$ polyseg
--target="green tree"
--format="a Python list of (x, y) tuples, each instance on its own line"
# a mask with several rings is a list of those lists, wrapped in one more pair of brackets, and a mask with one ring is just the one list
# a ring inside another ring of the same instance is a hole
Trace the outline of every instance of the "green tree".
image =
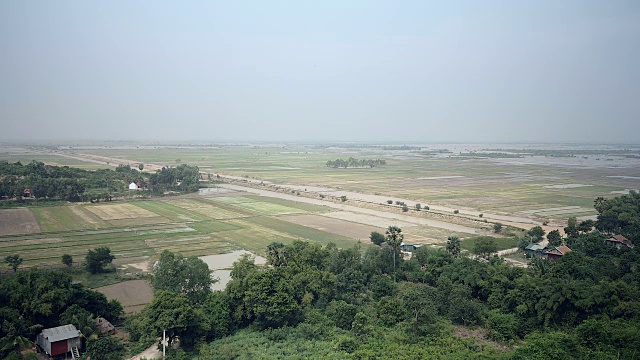
[(579, 234), (577, 225), (577, 221), (576, 217), (569, 217), (568, 219), (568, 223), (567, 227), (564, 228), (565, 233), (568, 238), (576, 238)]
[(380, 246), (380, 245), (386, 241), (385, 235), (375, 231), (370, 233), (370, 241), (376, 245)]
[(338, 327), (346, 330), (351, 329), (351, 327), (358, 309), (357, 305), (350, 304), (342, 300), (334, 300), (329, 303), (326, 312), (330, 319), (332, 319)]
[(386, 237), (387, 243), (393, 252), (393, 262), (394, 278), (394, 282), (396, 279), (396, 257), (404, 238), (404, 234), (402, 234), (402, 230), (397, 226), (389, 226), (386, 232)]
[(288, 272), (283, 268), (277, 268), (269, 271), (252, 273), (246, 280), (247, 289), (245, 290), (243, 302), (246, 309), (249, 309), (251, 315), (262, 328), (276, 327), (280, 327), (294, 322), (301, 308), (293, 295), (295, 291), (292, 283), (286, 277)]
[(156, 293), (152, 302), (145, 309), (143, 315), (147, 320), (149, 327), (148, 331), (152, 332), (157, 337), (161, 337), (164, 330), (168, 339), (168, 343), (170, 346), (177, 337), (181, 338), (181, 343), (192, 343), (200, 338), (205, 336), (206, 324), (207, 320), (205, 315), (191, 304), (191, 301), (183, 294), (178, 294), (168, 291), (161, 290)]
[(547, 241), (548, 239), (550, 245), (553, 246), (557, 246), (561, 245), (562, 241), (562, 237), (559, 231), (557, 229), (549, 232), (547, 236)]
[(61, 259), (62, 263), (67, 266), (70, 267), (72, 267), (73, 263), (73, 259), (71, 255), (67, 254), (63, 254)]
[(231, 325), (231, 311), (229, 301), (229, 295), (225, 292), (211, 292), (207, 297), (202, 307), (203, 312), (206, 316), (206, 320), (208, 324), (209, 331), (208, 338), (221, 338), (226, 336), (230, 333)]
[(95, 322), (93, 316), (90, 312), (74, 303), (60, 315), (60, 324), (73, 324), (76, 328), (80, 330), (85, 337), (88, 337), (95, 332), (96, 328)]
[(392, 203), (393, 205), (393, 200), (387, 200), (387, 204), (391, 205)]
[(11, 267), (14, 272), (16, 272), (18, 267), (22, 264), (23, 260), (19, 255), (15, 254), (14, 255), (10, 255), (5, 257), (5, 262), (7, 263), (9, 267)]
[(534, 239), (534, 242), (538, 242), (542, 240), (545, 234), (545, 233), (544, 229), (540, 226), (536, 226), (527, 231), (527, 234)]
[(475, 239), (473, 249), (473, 253), (486, 259), (488, 259), (491, 255), (497, 251), (497, 247), (493, 238), (486, 236), (482, 236)]
[(404, 212), (408, 212), (409, 208), (406, 204), (403, 204), (402, 207), (402, 211)]
[(458, 236), (449, 236), (446, 245), (446, 250), (450, 253), (455, 257), (458, 257), (461, 251), (461, 242)]
[(420, 211), (422, 207), (420, 203), (416, 203), (415, 206), (416, 211)]
[(185, 259), (181, 254), (175, 254), (167, 250), (162, 252), (159, 260), (154, 266), (153, 271), (152, 286), (156, 291), (163, 290), (184, 294), (195, 304), (202, 304), (211, 290), (211, 286), (214, 282), (211, 276), (211, 272), (206, 263), (194, 256)]
[(141, 172), (144, 168), (144, 164), (140, 163), (138, 166), (138, 168)]
[(497, 309), (489, 312), (488, 315), (488, 323), (490, 331), (490, 336), (493, 340), (500, 341), (508, 341), (517, 338), (517, 333), (519, 326), (518, 318), (515, 314), (509, 313), (504, 313)]
[(495, 224), (494, 222), (493, 229), (495, 233), (500, 233), (500, 232), (502, 229), (503, 225), (501, 223), (497, 222)]
[(579, 223), (578, 227), (578, 231), (585, 233), (590, 232), (595, 225), (595, 222), (592, 220), (588, 219)]
[(87, 342), (86, 353), (93, 360), (119, 360), (123, 359), (125, 353), (125, 349), (123, 341), (116, 337), (110, 336), (106, 336), (94, 340), (90, 338)]
[(346, 195), (342, 195), (340, 198), (340, 199), (342, 202), (346, 202), (347, 201), (347, 197)]
[(284, 265), (286, 263), (285, 250), (285, 245), (280, 242), (273, 242), (268, 245), (266, 250), (267, 254), (267, 260), (269, 264), (276, 267)]
[(89, 250), (86, 256), (86, 267), (88, 271), (92, 274), (96, 274), (102, 272), (105, 266), (112, 263), (113, 259), (115, 259), (115, 256), (111, 254), (111, 250), (107, 247), (99, 247), (92, 250)]

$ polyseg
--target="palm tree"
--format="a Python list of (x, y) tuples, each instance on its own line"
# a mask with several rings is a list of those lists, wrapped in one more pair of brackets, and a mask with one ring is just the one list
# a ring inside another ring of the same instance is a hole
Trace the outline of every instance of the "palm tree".
[(386, 237), (387, 243), (391, 248), (393, 252), (393, 258), (394, 278), (394, 282), (396, 279), (396, 254), (399, 248), (403, 241), (404, 236), (401, 229), (397, 226), (389, 226), (386, 232)]

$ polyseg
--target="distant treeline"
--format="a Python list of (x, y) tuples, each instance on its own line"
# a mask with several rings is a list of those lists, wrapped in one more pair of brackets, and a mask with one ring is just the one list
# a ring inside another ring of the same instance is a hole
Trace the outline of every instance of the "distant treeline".
[(401, 146), (385, 146), (384, 145), (383, 150), (391, 150), (389, 151), (398, 150), (419, 150), (422, 148), (420, 147), (403, 145)]
[(135, 183), (142, 188), (146, 188), (155, 192), (162, 192), (167, 190), (190, 191), (197, 186), (198, 168), (184, 164), (174, 168), (164, 168), (151, 175), (140, 171), (127, 165), (120, 165), (114, 170), (109, 169), (87, 170), (65, 166), (58, 166), (48, 165), (34, 160), (28, 164), (24, 165), (20, 162), (12, 163), (5, 161), (0, 162), (0, 199), (15, 199), (22, 202), (24, 198), (73, 201), (71, 202), (88, 201), (95, 202), (111, 200), (112, 196), (124, 193), (128, 188), (128, 184)]
[(471, 157), (492, 158), (524, 158), (525, 156), (520, 154), (516, 154), (500, 152), (468, 152), (466, 153), (460, 153), (459, 156), (462, 157)]
[(337, 159), (333, 161), (331, 160), (327, 161), (326, 166), (334, 168), (367, 168), (365, 167), (371, 168), (386, 165), (386, 161), (382, 159), (356, 159), (352, 157), (346, 160), (341, 159)]

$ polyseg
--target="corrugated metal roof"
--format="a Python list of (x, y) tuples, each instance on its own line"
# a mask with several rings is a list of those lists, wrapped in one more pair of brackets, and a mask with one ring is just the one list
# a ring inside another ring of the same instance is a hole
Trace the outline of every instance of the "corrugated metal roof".
[(45, 329), (42, 332), (43, 336), (51, 343), (64, 340), (78, 337), (82, 333), (76, 329), (74, 325), (69, 324), (53, 328)]

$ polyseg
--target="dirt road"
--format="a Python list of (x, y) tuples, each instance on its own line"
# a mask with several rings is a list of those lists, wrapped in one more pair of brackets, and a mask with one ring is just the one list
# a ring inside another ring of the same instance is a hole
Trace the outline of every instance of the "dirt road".
[(263, 196), (271, 197), (317, 205), (326, 206), (344, 211), (366, 214), (380, 218), (393, 220), (397, 220), (418, 225), (425, 225), (444, 229), (452, 231), (473, 234), (484, 234), (484, 231), (466, 226), (436, 220), (414, 217), (415, 216), (404, 215), (343, 204), (340, 204), (322, 200), (285, 194), (283, 193), (230, 184), (221, 184), (220, 187), (227, 189), (239, 191), (243, 191)]

